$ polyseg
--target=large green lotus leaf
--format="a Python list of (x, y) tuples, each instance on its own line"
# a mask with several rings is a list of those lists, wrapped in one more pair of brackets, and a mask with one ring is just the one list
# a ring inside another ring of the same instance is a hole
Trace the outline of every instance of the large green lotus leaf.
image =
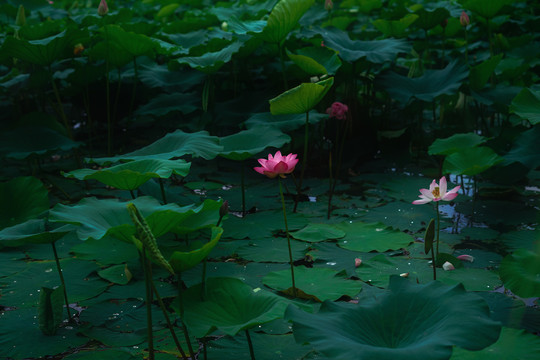
[[(231, 216), (223, 225), (225, 232), (225, 237), (233, 239), (245, 239), (243, 238), (257, 239), (264, 237), (271, 236), (274, 231), (285, 231), (284, 220), (282, 211), (277, 210), (275, 211), (263, 211), (251, 214), (243, 218)], [(287, 216), (289, 232), (306, 226), (309, 221), (302, 214), (296, 213), (288, 213)]]
[(429, 10), (424, 8), (419, 9), (414, 13), (420, 17), (414, 22), (414, 26), (422, 29), (426, 31), (435, 27), (436, 26), (441, 24), (442, 22), (450, 17), (449, 11), (446, 8), (440, 7), (433, 10)]
[(18, 177), (5, 182), (0, 183), (0, 202), (2, 205), (0, 208), (0, 229), (12, 226), (34, 218), (49, 209), (48, 191), (39, 179), (33, 177)]
[(476, 295), (467, 292), (459, 285), (450, 287), (437, 282), (421, 285), (400, 277), (392, 277), (388, 292), (376, 297), (364, 300), (361, 305), (347, 306), (325, 301), (317, 314), (309, 314), (292, 306), (288, 306), (285, 318), (293, 321), (293, 333), (298, 343), (308, 343), (324, 355), (331, 359), (355, 359), (360, 358), (384, 360), (413, 360), (420, 359), (439, 360), (449, 359), (452, 353), (452, 347), (456, 345), (471, 350), (479, 350), (493, 344), (499, 336), (500, 324), (489, 318), (489, 310), (484, 300)]
[[(315, 300), (321, 302), (327, 300), (336, 300), (345, 295), (352, 297), (360, 292), (362, 288), (361, 282), (347, 279), (344, 272), (338, 272), (329, 268), (308, 268), (304, 266), (295, 266), (294, 271), (296, 288), (301, 291), (299, 295), (301, 297)], [(263, 283), (273, 289), (284, 292), (290, 295), (292, 294), (291, 272), (289, 268), (285, 270), (269, 272), (263, 279)]]
[[(50, 221), (79, 225), (77, 233), (80, 240), (95, 239), (100, 239), (106, 235), (110, 235), (131, 243), (131, 238), (136, 232), (126, 207), (127, 202), (122, 202), (115, 199), (108, 199), (100, 200), (93, 197), (82, 199), (77, 205), (69, 206), (58, 203), (50, 212)], [(192, 205), (183, 207), (173, 204), (161, 205), (155, 198), (145, 196), (137, 198), (133, 202), (144, 216), (156, 238), (173, 229), (183, 218), (182, 214), (199, 211)]]
[(522, 118), (527, 120), (533, 125), (540, 123), (540, 91), (534, 91), (525, 87), (512, 101), (512, 103), (510, 107), (510, 111), (518, 115)]
[(325, 67), (319, 63), (314, 59), (308, 56), (294, 54), (287, 50), (287, 56), (299, 67), (309, 75), (324, 75), (328, 73)]
[(341, 59), (352, 63), (362, 58), (372, 63), (379, 64), (392, 61), (397, 57), (399, 53), (410, 53), (411, 46), (406, 41), (399, 39), (390, 39), (363, 41), (361, 40), (351, 40), (347, 32), (332, 27), (321, 29), (321, 34), (326, 46), (337, 51)]
[(207, 160), (215, 158), (223, 148), (219, 143), (219, 137), (211, 136), (206, 131), (202, 131), (194, 133), (187, 133), (177, 129), (175, 132), (168, 134), (151, 144), (132, 152), (114, 157), (92, 159), (90, 160), (100, 164), (108, 162), (135, 160), (140, 159), (170, 159), (190, 154), (194, 157), (201, 157)]
[[(259, 126), (269, 126), (277, 128), (284, 132), (289, 132), (305, 125), (306, 118), (305, 114), (274, 115), (269, 112), (265, 113), (258, 113), (251, 116), (245, 123), (247, 128), (251, 128)], [(315, 111), (309, 111), (309, 120), (310, 124), (315, 124), (319, 122), (323, 119), (328, 118), (328, 114), (319, 113)]]
[[(300, 56), (300, 63), (296, 62), (294, 56), (290, 59), (293, 61), (305, 71), (308, 70), (302, 66), (304, 60), (305, 61), (310, 62), (314, 61), (320, 65), (315, 65), (314, 72), (307, 72), (313, 75), (321, 75), (325, 74), (334, 75), (340, 67), (341, 67), (342, 63), (335, 51), (327, 47), (315, 46), (305, 47), (296, 51), (298, 55), (295, 56)], [(320, 70), (319, 66), (324, 66), (324, 72), (319, 74), (315, 73)]]
[[(289, 262), (289, 253), (286, 239), (282, 237), (278, 238), (268, 238), (260, 237), (251, 241), (246, 244), (237, 248), (235, 252), (242, 259), (250, 261), (265, 262)], [(299, 260), (304, 258), (309, 246), (308, 244), (293, 240), (291, 242), (291, 251), (293, 260)]]
[[(295, 343), (293, 334), (279, 335), (269, 335), (256, 332), (250, 332), (250, 336), (253, 346), (255, 354), (256, 360), (273, 360), (286, 358), (289, 359), (308, 359), (306, 354), (312, 350)], [(238, 335), (234, 337), (224, 337), (210, 341), (207, 346), (209, 359), (231, 360), (246, 359), (250, 358), (248, 343), (245, 336)]]
[(102, 30), (105, 35), (112, 44), (113, 48), (108, 51), (115, 51), (119, 48), (129, 53), (133, 57), (137, 57), (143, 55), (152, 55), (152, 51), (157, 48), (157, 44), (152, 41), (152, 39), (145, 35), (126, 31), (121, 27), (117, 25), (106, 25)]
[(315, 0), (280, 0), (274, 7), (267, 20), (267, 24), (260, 36), (266, 41), (279, 44), (280, 44), (294, 28), (300, 19), (304, 14), (313, 4)]
[(59, 33), (43, 39), (26, 41), (10, 36), (6, 37), (1, 49), (3, 56), (10, 56), (14, 58), (34, 64), (44, 66), (48, 66), (55, 62), (70, 56), (73, 50), (74, 40), (79, 35), (77, 30), (70, 28)]
[(212, 74), (217, 72), (223, 65), (231, 60), (233, 54), (237, 53), (244, 44), (244, 41), (236, 41), (215, 52), (205, 52), (203, 55), (195, 57), (193, 56), (180, 58), (175, 61), (181, 64), (186, 64), (193, 68), (194, 68), (207, 74)]
[(25, 159), (32, 155), (42, 155), (50, 152), (59, 150), (68, 151), (81, 146), (81, 143), (76, 142), (52, 129), (47, 127), (36, 126), (30, 127), (22, 127), (9, 131), (2, 132), (0, 136), (0, 156), (4, 156), (16, 159)]
[(540, 338), (536, 335), (527, 332), (521, 329), (516, 329), (503, 327), (498, 341), (482, 350), (478, 351), (469, 351), (456, 347), (453, 352), (451, 360), (490, 360), (494, 359), (533, 360), (540, 358)]
[[(64, 360), (134, 360), (139, 358), (133, 355), (129, 349), (125, 348), (121, 349), (107, 348), (103, 349), (99, 348), (99, 349), (84, 351), (78, 351), (77, 353), (71, 354), (65, 357)], [(116, 334), (122, 334), (121, 332)]]
[[(88, 342), (88, 338), (79, 335), (78, 328), (70, 326), (62, 327), (58, 330), (55, 336), (48, 336), (43, 334), (38, 327), (36, 315), (38, 311), (34, 308), (19, 308), (15, 310), (2, 312), (2, 320), (0, 323), (0, 347), (2, 350), (2, 358), (10, 359), (44, 358), (52, 354), (59, 354), (67, 351), (71, 351)], [(31, 339), (31, 346), (29, 346), (29, 339)]]
[(484, 146), (475, 147), (458, 151), (451, 154), (446, 157), (443, 164), (443, 172), (458, 175), (465, 175), (472, 176), (481, 173), (495, 165), (503, 161), (503, 158), (498, 155), (489, 147)]
[(183, 294), (184, 308), (184, 320), (191, 334), (198, 338), (206, 336), (217, 329), (230, 336), (236, 335), (239, 331), (249, 329), (257, 325), (263, 324), (282, 317), (288, 304), (284, 299), (270, 292), (260, 289), (254, 290), (239, 279), (227, 277), (207, 278), (204, 299), (201, 300), (202, 289), (200, 284), (191, 287)]
[(428, 102), (433, 102), (438, 96), (455, 94), (462, 84), (463, 80), (467, 78), (469, 72), (467, 68), (454, 61), (441, 70), (426, 70), (422, 76), (414, 78), (400, 75), (394, 72), (389, 72), (378, 77), (377, 83), (387, 91), (391, 97), (404, 103), (408, 103), (412, 99), (416, 99)]
[(511, 150), (504, 156), (506, 163), (516, 161), (522, 163), (530, 169), (536, 169), (540, 164), (540, 153), (538, 150), (538, 140), (540, 137), (540, 126), (538, 124), (523, 132), (517, 137)]
[[(532, 306), (527, 306), (523, 300), (511, 297), (501, 292), (486, 292), (485, 291), (477, 293), (486, 300), (490, 308), (491, 318), (496, 321), (500, 321), (503, 326), (505, 326), (517, 329), (524, 329), (533, 333), (537, 332), (540, 327), (540, 311), (536, 308)], [(530, 300), (526, 302), (530, 304)]]
[(469, 76), (469, 80), (470, 84), (472, 90), (477, 91), (483, 88), (495, 70), (502, 58), (502, 54), (492, 57), (477, 65), (471, 68)]
[(105, 265), (118, 264), (131, 261), (138, 258), (139, 254), (137, 248), (132, 244), (110, 236), (96, 240), (91, 238), (72, 247), (71, 251), (77, 259), (88, 260), (93, 260), (100, 264)]
[(304, 83), (283, 93), (269, 101), (270, 105), (270, 112), (274, 115), (282, 115), (307, 113), (317, 105), (328, 91), (333, 84), (334, 78), (330, 78), (316, 83)]
[(518, 249), (513, 253), (506, 256), (502, 262), (499, 271), (500, 276), (506, 288), (510, 289), (512, 292), (521, 297), (536, 297), (540, 296), (540, 252), (537, 248), (536, 252), (523, 249)]
[[(55, 260), (48, 260), (46, 261), (31, 261), (24, 270), (5, 278), (6, 285), (2, 287), (2, 305), (20, 308), (33, 307), (37, 306), (39, 299), (39, 294), (42, 287), (54, 288), (61, 284), (56, 265)], [(98, 266), (92, 262), (78, 260), (70, 258), (60, 260), (60, 261), (69, 301), (75, 303), (87, 299), (92, 298), (104, 292), (108, 288), (108, 283), (91, 274), (98, 269)], [(50, 255), (51, 259), (54, 257), (53, 253), (51, 248)]]
[(339, 246), (352, 251), (367, 252), (373, 251), (382, 252), (392, 249), (399, 249), (407, 246), (415, 240), (409, 235), (379, 222), (375, 223), (367, 223), (358, 221), (352, 223), (346, 221), (335, 226), (347, 234), (338, 241)]
[(511, 0), (464, 0), (460, 1), (466, 9), (470, 10), (475, 13), (485, 18), (492, 19), (505, 5), (509, 5), (514, 2)]
[(318, 223), (309, 223), (307, 226), (291, 234), (295, 239), (310, 242), (318, 242), (333, 239), (339, 239), (345, 237), (346, 233), (342, 230), (335, 226), (330, 224)]
[[(203, 82), (205, 75), (198, 71), (194, 70), (190, 71), (174, 72), (169, 70), (166, 64), (161, 65), (155, 62), (147, 62), (143, 60), (144, 58), (137, 61), (138, 71), (138, 77), (141, 82), (147, 86), (153, 88), (159, 88), (171, 93), (175, 92), (179, 90), (185, 91)], [(178, 97), (183, 96), (180, 92), (176, 92), (177, 107), (182, 108), (182, 106), (178, 106)], [(196, 97), (200, 102), (200, 97)], [(185, 102), (183, 98), (181, 102)]]
[(70, 231), (74, 229), (68, 225), (58, 228), (52, 229), (45, 219), (32, 219), (0, 230), (0, 246), (19, 246), (27, 244), (41, 244), (52, 243), (66, 235)]
[[(392, 275), (408, 274), (407, 277), (421, 283), (426, 283), (433, 280), (433, 270), (428, 261), (428, 257), (424, 259), (395, 258), (380, 254), (363, 263), (356, 270), (358, 277), (362, 280), (379, 287), (385, 287)], [(498, 275), (491, 271), (482, 269), (468, 268), (458, 268), (451, 271), (445, 271), (441, 269), (437, 269), (437, 280), (447, 284), (452, 284), (462, 283), (465, 288), (469, 291), (490, 291), (502, 285)]]
[(416, 14), (407, 14), (402, 18), (398, 20), (394, 20), (378, 19), (372, 22), (374, 27), (380, 31), (387, 37), (403, 37), (406, 33), (406, 29), (420, 17)]
[(197, 248), (190, 251), (174, 251), (171, 255), (168, 261), (177, 274), (190, 269), (197, 265), (207, 257), (212, 250), (217, 244), (223, 233), (223, 229), (220, 227), (212, 227), (211, 240), (202, 246)]
[(540, 244), (540, 229), (538, 228), (532, 230), (518, 230), (504, 233), (499, 235), (497, 240), (502, 243), (505, 247), (511, 251), (514, 251), (520, 249), (524, 249), (534, 251)]
[(124, 190), (134, 190), (152, 178), (168, 178), (174, 174), (184, 177), (188, 174), (191, 164), (181, 159), (175, 160), (153, 159), (141, 159), (110, 167), (98, 170), (90, 169), (80, 169), (62, 174), (69, 178), (75, 178), (79, 180), (96, 180), (113, 187)]
[(461, 150), (472, 148), (485, 143), (487, 139), (483, 136), (470, 132), (472, 133), (465, 133), (455, 134), (449, 137), (442, 139), (436, 139), (428, 149), (428, 155), (448, 155)]
[(225, 21), (227, 22), (228, 30), (234, 33), (242, 35), (247, 34), (252, 34), (261, 33), (267, 25), (267, 21), (263, 20), (241, 20), (235, 16), (231, 16)]
[(239, 161), (247, 159), (254, 155), (259, 153), (269, 147), (280, 148), (291, 140), (290, 136), (284, 133), (277, 128), (264, 126), (257, 126), (231, 135), (220, 138), (220, 143), (223, 147), (223, 151), (220, 152), (219, 155), (226, 158)]
[(98, 275), (104, 279), (113, 283), (123, 285), (127, 284), (131, 279), (132, 275), (127, 266), (127, 264), (121, 264), (119, 265), (114, 265), (102, 270), (98, 271)]
[[(217, 201), (210, 199), (206, 199), (198, 206), (191, 211), (188, 211), (176, 216), (177, 224), (172, 231), (177, 234), (186, 234), (205, 228), (213, 227), (219, 221), (219, 211), (224, 201)], [(223, 218), (227, 220), (227, 217)]]

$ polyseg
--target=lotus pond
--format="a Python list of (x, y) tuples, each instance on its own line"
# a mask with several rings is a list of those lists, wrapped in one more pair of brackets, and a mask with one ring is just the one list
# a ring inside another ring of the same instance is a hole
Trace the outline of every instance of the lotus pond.
[(0, 158), (0, 359), (100, 360), (159, 359), (538, 359), (540, 355), (540, 228), (540, 61), (539, 4), (535, 1), (485, 0), (434, 1), (420, 0), (241, 0), (224, 2), (208, 0), (58, 0), (5, 0), (0, 6)]

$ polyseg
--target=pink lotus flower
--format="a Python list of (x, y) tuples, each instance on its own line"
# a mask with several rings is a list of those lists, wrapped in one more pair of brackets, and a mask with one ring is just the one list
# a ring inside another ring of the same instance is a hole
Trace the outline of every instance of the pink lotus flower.
[(269, 154), (267, 159), (262, 158), (257, 160), (262, 167), (255, 167), (254, 170), (261, 174), (268, 176), (270, 178), (274, 178), (278, 175), (284, 179), (286, 174), (291, 174), (299, 160), (296, 158), (298, 154), (290, 154), (284, 157), (279, 150), (275, 155)]
[(463, 255), (456, 256), (458, 257), (456, 258), (463, 261), (467, 261), (472, 263), (474, 261), (474, 257), (470, 255), (465, 254)]
[(421, 194), (419, 197), (421, 199), (413, 201), (413, 204), (417, 205), (420, 204), (424, 204), (432, 201), (436, 202), (442, 200), (446, 201), (450, 201), (454, 199), (458, 195), (457, 193), (461, 186), (457, 186), (451, 190), (447, 192), (447, 184), (446, 179), (443, 175), (438, 185), (434, 179), (432, 182), (429, 189), (421, 189), (419, 190)]
[(99, 16), (105, 16), (108, 12), (108, 6), (105, 0), (101, 0), (97, 11)]
[(461, 26), (465, 27), (470, 24), (470, 19), (468, 15), (465, 11), (462, 11), (461, 15), (460, 16), (460, 22)]
[(334, 102), (331, 106), (331, 107), (326, 110), (326, 113), (331, 117), (332, 117), (336, 118), (340, 120), (344, 120), (348, 111), (348, 106), (339, 102)]

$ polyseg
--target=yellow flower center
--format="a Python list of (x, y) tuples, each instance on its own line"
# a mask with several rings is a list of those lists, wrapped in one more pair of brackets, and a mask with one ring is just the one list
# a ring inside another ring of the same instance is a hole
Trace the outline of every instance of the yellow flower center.
[(440, 194), (439, 187), (435, 187), (433, 191), (432, 192), (433, 196), (436, 198), (440, 197)]

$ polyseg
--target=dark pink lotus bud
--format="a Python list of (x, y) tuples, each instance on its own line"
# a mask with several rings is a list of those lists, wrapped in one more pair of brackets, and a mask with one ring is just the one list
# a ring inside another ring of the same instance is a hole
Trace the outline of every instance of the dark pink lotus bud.
[(105, 0), (101, 0), (97, 11), (99, 16), (105, 16), (108, 12), (108, 6)]
[(463, 10), (460, 16), (460, 22), (463, 27), (465, 27), (470, 24), (470, 19), (466, 12), (464, 11)]

